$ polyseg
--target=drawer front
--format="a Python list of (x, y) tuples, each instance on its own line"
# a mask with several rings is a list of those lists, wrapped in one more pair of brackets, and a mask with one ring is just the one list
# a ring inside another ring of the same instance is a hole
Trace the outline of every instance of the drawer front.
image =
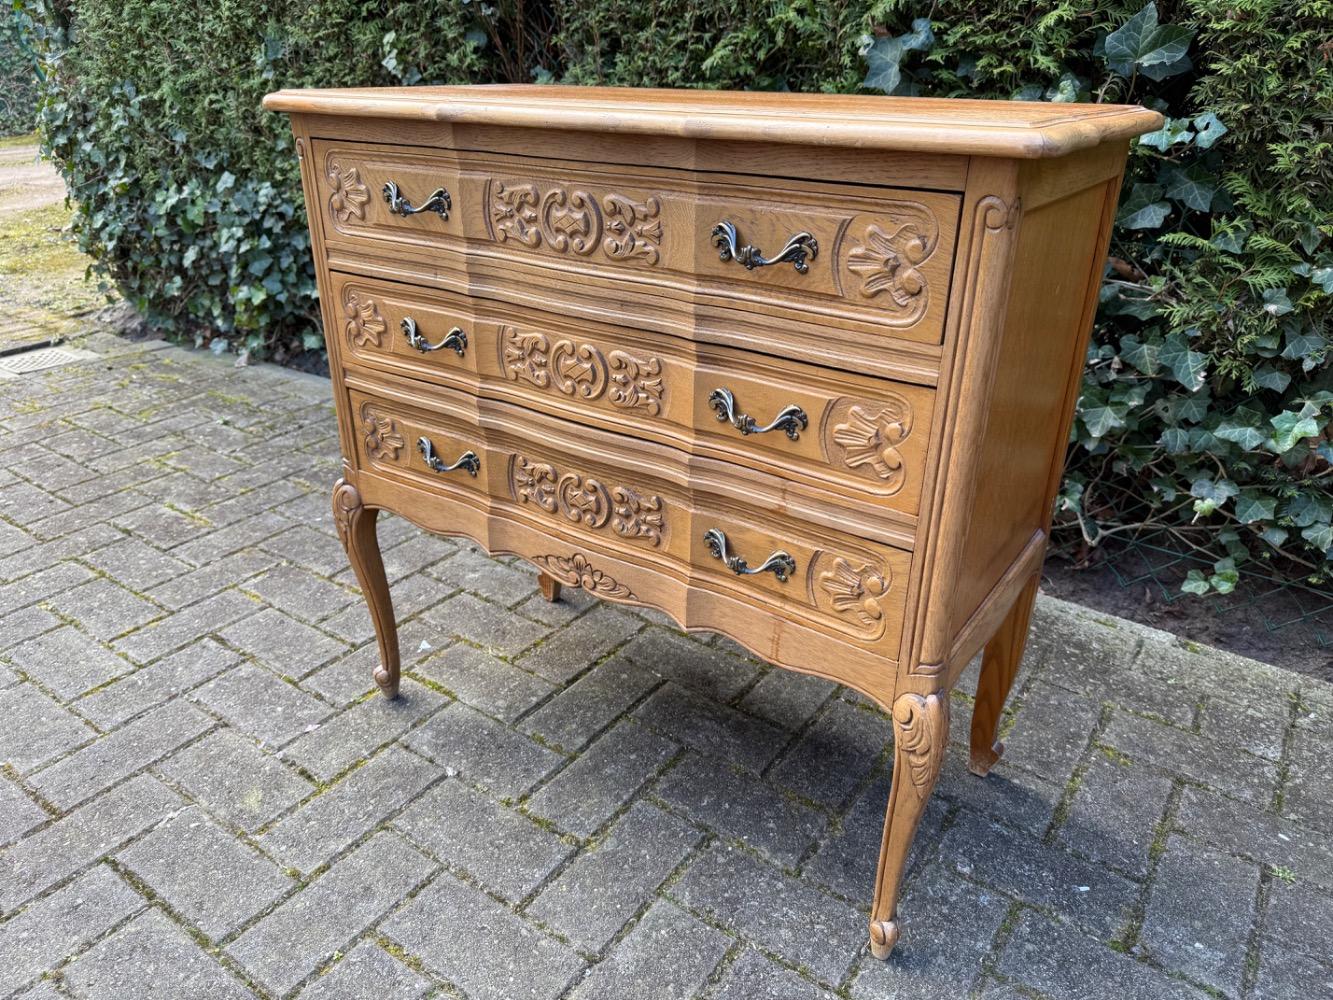
[(806, 483), (813, 488), (831, 488), (864, 495), (888, 510), (914, 516), (918, 508), (934, 400), (932, 389), (824, 370), (795, 362), (616, 327), (570, 323), (556, 317), (493, 302), (334, 273), (331, 284), (341, 311), (338, 349), (347, 363), (431, 380), (579, 421), (610, 427)]
[[(830, 185), (646, 168), (612, 168), (537, 159), (318, 140), (314, 145), (319, 212), (329, 246), (371, 249), (431, 248), (430, 265), (476, 280), (483, 272), (490, 287), (574, 293), (581, 284), (613, 302), (616, 286), (632, 285), (637, 293), (659, 295), (675, 309), (692, 310), (697, 298), (767, 316), (812, 320), (840, 319), (870, 334), (935, 344), (941, 341), (959, 207), (957, 196), (933, 192)], [(639, 295), (622, 303), (623, 308), (648, 307)]]
[(720, 463), (701, 469), (675, 450), (592, 431), (501, 404), (491, 405), (480, 417), (463, 406), (422, 405), (391, 390), (373, 391), (357, 386), (349, 394), (357, 467), (487, 510), (488, 517), (518, 521), (568, 545), (646, 564), (676, 579), (797, 620), (817, 630), (896, 657), (911, 557), (911, 553), (811, 524), (781, 508), (781, 483), (761, 475), (737, 476)]

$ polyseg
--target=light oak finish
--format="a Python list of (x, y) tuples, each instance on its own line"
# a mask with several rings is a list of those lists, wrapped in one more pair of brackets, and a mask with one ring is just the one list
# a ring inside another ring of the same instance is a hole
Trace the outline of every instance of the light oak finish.
[(1160, 126), (1160, 115), (1131, 107), (537, 87), (278, 92), (265, 106), (292, 113), (315, 256), (346, 471), (334, 491), (335, 521), (371, 610), (382, 658), (375, 680), (394, 696), (400, 673), (394, 614), (373, 527), (379, 509), (533, 562), (546, 600), (575, 585), (609, 601), (658, 607), (686, 628), (719, 631), (773, 663), (850, 684), (886, 709), (895, 735), (895, 767), (871, 907), (870, 950), (883, 959), (901, 934), (897, 904), (905, 860), (946, 750), (951, 690), (972, 655), (985, 650), (971, 733), (971, 769), (984, 775), (1003, 752), (996, 735), (1027, 633), (1129, 137)]

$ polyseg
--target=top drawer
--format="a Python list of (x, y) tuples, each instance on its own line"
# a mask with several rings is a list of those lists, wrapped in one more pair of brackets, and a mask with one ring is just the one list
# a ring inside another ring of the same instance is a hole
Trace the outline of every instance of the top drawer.
[[(327, 245), (394, 255), (425, 247), (432, 268), (455, 271), (500, 293), (520, 285), (557, 299), (591, 287), (608, 309), (692, 310), (701, 304), (739, 309), (774, 322), (836, 323), (843, 331), (935, 344), (941, 341), (959, 209), (957, 195), (862, 186), (804, 183), (734, 175), (568, 163), (554, 160), (320, 140), (313, 143), (318, 201)], [(626, 282), (635, 286), (633, 299), (623, 295)]]

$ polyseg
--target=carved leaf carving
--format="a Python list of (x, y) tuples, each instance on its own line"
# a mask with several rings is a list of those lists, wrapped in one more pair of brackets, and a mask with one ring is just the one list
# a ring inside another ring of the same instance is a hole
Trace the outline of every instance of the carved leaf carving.
[(874, 629), (882, 620), (884, 615), (879, 602), (888, 592), (890, 585), (890, 577), (871, 565), (856, 566), (846, 558), (836, 557), (831, 569), (819, 574), (819, 586), (830, 596), (832, 607), (840, 614), (851, 616), (865, 629)]
[(345, 333), (351, 343), (357, 347), (364, 347), (368, 344), (379, 347), (387, 326), (373, 299), (364, 298), (355, 290), (349, 288), (345, 290), (343, 308)]
[[(909, 693), (896, 698), (893, 707), (893, 717), (895, 725), (895, 753), (898, 764), (906, 764), (907, 775), (918, 796), (928, 795), (938, 776), (942, 759), (948, 744), (948, 702), (939, 694), (924, 695)], [(894, 778), (895, 783), (900, 779), (896, 772)]]
[(543, 389), (552, 388), (567, 396), (592, 400), (607, 395), (612, 405), (624, 410), (642, 410), (654, 417), (661, 413), (665, 391), (660, 359), (653, 357), (640, 359), (618, 349), (605, 356), (595, 345), (563, 339), (552, 344), (545, 334), (521, 332), (511, 327), (501, 326), (498, 340), (502, 370), (510, 381), (522, 380)]
[(367, 406), (362, 408), (362, 426), (367, 453), (370, 459), (396, 461), (405, 444), (403, 436), (399, 433), (395, 422), (389, 415)]
[(660, 415), (665, 388), (661, 373), (661, 361), (657, 358), (639, 359), (619, 350), (609, 353), (612, 386), (610, 397), (612, 404), (620, 408), (629, 410), (643, 409), (653, 416)]
[(606, 218), (605, 226), (607, 235), (603, 242), (603, 250), (609, 257), (620, 259), (642, 258), (649, 264), (655, 264), (659, 261), (662, 226), (659, 218), (660, 204), (656, 197), (650, 197), (641, 203), (615, 193), (604, 196), (602, 205)]
[(630, 589), (594, 567), (582, 553), (576, 553), (571, 556), (544, 555), (533, 557), (534, 562), (552, 576), (569, 586), (577, 586), (603, 597), (634, 601), (638, 599)]
[(501, 327), (499, 342), (501, 346), (503, 372), (512, 381), (523, 379), (541, 388), (546, 388), (550, 383), (550, 373), (548, 369), (548, 340), (542, 333), (523, 334), (511, 327)]
[(654, 546), (660, 545), (663, 525), (662, 499), (656, 495), (645, 497), (628, 487), (618, 487), (613, 491), (614, 511), (613, 529), (623, 536), (630, 538), (648, 538)]
[(651, 265), (658, 264), (663, 233), (660, 199), (652, 195), (641, 201), (612, 191), (599, 198), (594, 192), (553, 185), (505, 181), (490, 182), (490, 216), (497, 242), (513, 240), (531, 249), (544, 248), (557, 253), (588, 256), (600, 249), (607, 260)]
[(910, 216), (905, 222), (895, 219), (887, 225), (868, 224), (853, 246), (847, 258), (847, 269), (861, 278), (859, 293), (866, 298), (887, 294), (891, 303), (890, 311), (904, 318), (920, 317), (928, 305), (928, 289), (926, 279), (918, 268), (932, 253), (937, 242), (938, 230), (932, 215), (921, 206), (905, 206), (905, 214)]
[(502, 243), (511, 238), (533, 249), (541, 244), (542, 236), (537, 228), (538, 218), (537, 206), (539, 193), (533, 184), (511, 186), (502, 183), (496, 185), (494, 195), (491, 201), (491, 212), (497, 240)]
[(511, 467), (512, 495), (520, 502), (532, 502), (549, 513), (559, 513), (573, 523), (597, 530), (610, 525), (619, 535), (634, 539), (643, 538), (655, 546), (659, 544), (665, 527), (663, 502), (660, 496), (643, 494), (631, 488), (619, 486), (610, 489), (596, 479), (569, 472), (562, 474), (550, 464), (532, 461), (521, 455), (515, 455)]
[(909, 436), (912, 426), (912, 410), (906, 399), (894, 396), (880, 409), (858, 404), (851, 407), (843, 421), (835, 425), (832, 432), (833, 441), (843, 450), (843, 462), (852, 469), (868, 465), (878, 477), (886, 481), (894, 493), (901, 488), (906, 478), (903, 458), (897, 447)]
[(366, 216), (366, 207), (370, 201), (370, 192), (359, 176), (359, 168), (346, 166), (335, 160), (329, 160), (327, 175), (330, 185), (329, 208), (336, 222), (345, 223), (354, 217), (362, 222)]

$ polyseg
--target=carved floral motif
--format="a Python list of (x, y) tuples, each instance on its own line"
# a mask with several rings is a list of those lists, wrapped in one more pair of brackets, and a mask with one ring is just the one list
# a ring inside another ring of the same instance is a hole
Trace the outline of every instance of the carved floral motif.
[(847, 258), (847, 269), (861, 278), (859, 293), (866, 298), (874, 298), (886, 293), (890, 301), (889, 311), (904, 319), (915, 319), (925, 312), (928, 302), (928, 287), (925, 277), (918, 268), (932, 253), (937, 243), (938, 229), (932, 214), (920, 205), (904, 205), (902, 218), (894, 218), (886, 224), (869, 223), (855, 240)]
[(545, 334), (523, 333), (506, 326), (500, 328), (499, 346), (502, 371), (510, 381), (524, 381), (543, 389), (552, 388), (567, 396), (593, 400), (606, 395), (613, 406), (629, 411), (642, 410), (653, 416), (660, 415), (665, 388), (661, 376), (661, 361), (656, 358), (640, 359), (618, 349), (605, 356), (593, 345), (562, 338), (553, 344)]
[(394, 420), (389, 415), (365, 405), (362, 409), (362, 426), (367, 454), (371, 459), (396, 461), (400, 452), (405, 445), (405, 440), (398, 430)]
[(893, 707), (896, 764), (906, 763), (907, 775), (919, 796), (927, 798), (935, 783), (948, 742), (948, 711), (947, 696), (909, 693), (896, 698)]
[(511, 466), (511, 483), (514, 497), (521, 502), (531, 502), (549, 513), (559, 513), (573, 523), (597, 530), (610, 525), (614, 531), (626, 538), (647, 540), (654, 546), (659, 545), (664, 527), (663, 501), (658, 495), (646, 496), (628, 487), (609, 488), (595, 478), (560, 472), (548, 463), (534, 462), (521, 455), (516, 455)]
[(345, 166), (336, 160), (329, 160), (327, 175), (330, 185), (329, 208), (335, 220), (340, 223), (347, 223), (352, 217), (364, 221), (366, 214), (366, 207), (370, 201), (370, 193), (367, 187), (361, 180), (358, 168)]
[(577, 586), (601, 597), (634, 601), (638, 599), (631, 590), (600, 570), (594, 568), (586, 557), (579, 552), (571, 556), (543, 555), (533, 557), (532, 561), (559, 581), (571, 586)]
[(351, 343), (357, 347), (365, 347), (368, 343), (378, 348), (381, 343), (381, 337), (388, 327), (373, 299), (361, 297), (360, 293), (348, 287), (344, 292), (343, 308), (345, 333)]
[(843, 450), (843, 462), (852, 469), (867, 466), (895, 492), (901, 488), (906, 478), (903, 458), (898, 448), (910, 433), (912, 426), (912, 410), (906, 399), (894, 396), (880, 409), (861, 404), (851, 406), (844, 420), (834, 425), (832, 432), (833, 441)]
[(871, 565), (857, 567), (846, 558), (836, 557), (831, 569), (819, 574), (819, 585), (830, 597), (833, 609), (840, 614), (852, 616), (864, 629), (875, 629), (884, 617), (879, 602), (889, 590), (890, 578)]
[(556, 186), (543, 188), (534, 183), (495, 181), (490, 186), (489, 209), (495, 239), (502, 243), (512, 240), (532, 250), (543, 246), (557, 253), (589, 256), (599, 249), (610, 260), (656, 265), (660, 258), (660, 245), (663, 234), (660, 200), (653, 195), (640, 202), (619, 193), (608, 193), (599, 200), (593, 192)]

